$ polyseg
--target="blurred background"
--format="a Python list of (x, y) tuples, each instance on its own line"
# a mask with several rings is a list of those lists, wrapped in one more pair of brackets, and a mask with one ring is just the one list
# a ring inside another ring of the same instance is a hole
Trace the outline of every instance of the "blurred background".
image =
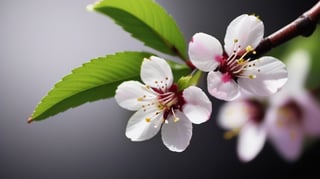
[[(206, 123), (194, 126), (192, 142), (185, 152), (179, 153), (170, 152), (162, 143), (160, 135), (146, 142), (134, 143), (125, 137), (125, 127), (131, 113), (119, 107), (113, 99), (103, 100), (83, 105), (50, 118), (44, 121), (27, 124), (26, 120), (42, 97), (52, 88), (54, 84), (73, 69), (93, 58), (120, 51), (135, 50), (151, 50), (125, 32), (110, 19), (97, 13), (86, 11), (86, 6), (95, 1), (89, 0), (71, 0), (67, 1), (35, 0), (18, 1), (2, 0), (0, 8), (0, 102), (0, 178), (135, 178), (139, 177), (162, 178), (167, 177), (236, 178), (262, 178), (302, 176), (308, 174), (317, 174), (316, 166), (320, 158), (320, 144), (316, 143), (305, 152), (297, 162), (289, 163), (284, 161), (268, 142), (260, 154), (250, 163), (241, 163), (236, 154), (236, 140), (223, 140), (223, 131), (217, 125), (215, 118), (221, 104), (218, 100), (213, 99), (213, 118)], [(222, 42), (228, 23), (242, 13), (258, 14), (265, 24), (265, 35), (268, 35), (295, 19), (314, 4), (318, 0), (273, 0), (263, 1), (241, 0), (199, 0), (195, 1), (175, 0), (155, 0), (161, 5), (174, 17), (188, 41), (195, 32), (204, 32), (214, 35)]]

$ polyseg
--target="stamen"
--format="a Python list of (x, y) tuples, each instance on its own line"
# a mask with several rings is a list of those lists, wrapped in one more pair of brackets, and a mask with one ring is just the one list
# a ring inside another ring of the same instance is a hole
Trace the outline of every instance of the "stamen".
[(145, 120), (147, 120), (145, 121), (149, 123), (151, 120), (152, 119), (147, 117)]
[(248, 45), (246, 48), (246, 52), (253, 52), (254, 50), (251, 45)]
[(256, 77), (256, 75), (252, 74), (251, 73), (248, 77), (250, 78), (248, 79), (255, 79)]
[(175, 122), (173, 123), (176, 123), (181, 119), (176, 116), (173, 108), (171, 108), (172, 113), (174, 117), (173, 121)]
[(224, 139), (229, 140), (238, 135), (240, 131), (238, 128), (234, 128), (236, 129), (233, 129), (224, 133)]

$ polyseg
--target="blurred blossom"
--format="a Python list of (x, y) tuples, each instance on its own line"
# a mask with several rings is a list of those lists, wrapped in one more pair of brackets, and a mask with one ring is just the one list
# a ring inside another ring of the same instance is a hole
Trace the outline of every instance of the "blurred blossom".
[(307, 91), (304, 88), (305, 81), (309, 70), (310, 56), (306, 51), (298, 50), (291, 55), (287, 64), (288, 65), (289, 79), (287, 85), (278, 93), (270, 98), (270, 107), (266, 116), (269, 132), (270, 139), (281, 156), (287, 160), (292, 161), (298, 159), (302, 151), (305, 137), (320, 137), (320, 106), (314, 97)]
[(116, 91), (115, 99), (120, 106), (128, 110), (137, 111), (128, 121), (125, 135), (133, 141), (144, 141), (153, 137), (161, 130), (162, 141), (169, 150), (177, 152), (181, 152), (185, 150), (189, 144), (192, 136), (192, 123), (197, 124), (203, 123), (209, 119), (211, 114), (212, 108), (211, 102), (204, 92), (200, 88), (193, 86), (188, 87), (182, 91), (178, 90), (178, 86), (173, 83), (173, 75), (170, 66), (165, 60), (158, 57), (153, 56), (149, 59), (145, 58), (142, 64), (140, 76), (144, 84), (137, 81), (127, 81), (120, 84)]
[(220, 126), (227, 130), (225, 137), (230, 138), (239, 133), (237, 147), (237, 152), (240, 159), (246, 162), (252, 160), (262, 149), (267, 137), (271, 142), (275, 148), (284, 159), (291, 161), (298, 159), (302, 151), (305, 136), (312, 137), (320, 137), (320, 108), (318, 103), (304, 87), (305, 80), (309, 69), (310, 58), (307, 52), (300, 50), (295, 52), (288, 58), (287, 67), (288, 67), (289, 79), (286, 85), (277, 93), (269, 98), (253, 98), (251, 95), (243, 96), (238, 100), (226, 103), (222, 107), (218, 117), (218, 121)]
[(240, 134), (239, 135), (237, 146), (237, 153), (239, 157), (242, 161), (250, 161), (260, 152), (263, 147), (266, 140), (267, 134), (267, 130), (264, 118), (265, 114), (265, 104), (261, 101), (251, 98), (243, 98), (243, 99), (231, 102), (226, 103), (222, 108), (220, 112), (218, 117), (218, 121), (221, 127), (230, 131), (224, 134), (227, 139), (232, 137), (236, 134)]
[(189, 44), (189, 51), (188, 51), (191, 62), (202, 71), (209, 72), (207, 79), (208, 85), (208, 90), (211, 95), (219, 99), (229, 101), (236, 99), (240, 96), (240, 91), (245, 91), (258, 96), (268, 96), (278, 91), (287, 81), (287, 71), (285, 66), (282, 62), (275, 58), (270, 56), (266, 56), (253, 60), (248, 56), (251, 54), (256, 54), (254, 50), (263, 38), (264, 32), (264, 26), (262, 21), (255, 16), (251, 15), (243, 14), (234, 19), (228, 26), (224, 40), (224, 49), (216, 38), (210, 35), (203, 33), (196, 33)]

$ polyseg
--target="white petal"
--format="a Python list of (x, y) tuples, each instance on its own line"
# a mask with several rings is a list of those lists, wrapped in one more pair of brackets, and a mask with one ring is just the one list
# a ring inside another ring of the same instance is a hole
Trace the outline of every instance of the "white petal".
[[(244, 14), (239, 16), (232, 21), (227, 28), (226, 35), (224, 41), (225, 45), (224, 47), (227, 54), (229, 55), (233, 52), (234, 48), (239, 46), (240, 44), (240, 49), (245, 49), (248, 45), (252, 46), (252, 48), (256, 48), (257, 46), (263, 38), (264, 32), (264, 26), (262, 21), (256, 17), (252, 15), (251, 15)], [(235, 40), (237, 41), (236, 46), (235, 45)]]
[(288, 81), (284, 88), (286, 91), (292, 93), (290, 94), (299, 93), (304, 90), (304, 85), (307, 75), (309, 71), (310, 61), (310, 55), (304, 50), (295, 50), (288, 58), (287, 64), (288, 74)]
[(288, 79), (288, 75), (285, 64), (273, 57), (266, 56), (256, 60), (249, 62), (246, 68), (241, 75), (245, 77), (239, 77), (238, 82), (239, 86), (252, 93), (259, 96), (268, 96), (277, 92), (284, 86)]
[(182, 112), (177, 112), (176, 115), (180, 120), (176, 122), (175, 123), (172, 115), (167, 119), (168, 123), (163, 124), (163, 125), (161, 133), (163, 142), (168, 149), (175, 152), (181, 152), (185, 150), (189, 144), (192, 136), (192, 124)]
[(241, 128), (248, 120), (250, 115), (248, 108), (248, 107), (245, 102), (246, 101), (231, 101), (233, 102), (228, 102), (224, 104), (221, 108), (219, 112), (218, 119), (218, 124), (223, 128), (229, 130)]
[[(156, 107), (154, 107), (154, 108), (147, 111), (146, 112), (142, 109), (136, 112), (129, 120), (127, 124), (126, 131), (126, 136), (132, 140), (133, 141), (142, 141), (147, 140), (151, 138), (156, 135), (161, 127), (163, 113), (158, 111)], [(148, 119), (150, 119), (150, 122), (147, 122)], [(155, 113), (159, 112), (159, 114)]]
[(148, 59), (146, 57), (142, 63), (141, 70), (140, 76), (141, 74), (141, 79), (145, 84), (150, 86), (154, 88), (163, 89), (167, 87), (169, 88), (172, 85), (173, 81), (173, 77), (171, 69), (168, 63), (163, 59), (158, 57), (152, 56)]
[(191, 42), (189, 44), (189, 49), (188, 51), (191, 62), (199, 69), (203, 71), (208, 72), (216, 69), (219, 64), (219, 60), (221, 60), (223, 52), (222, 46), (221, 45), (219, 41), (214, 37), (210, 35), (203, 33), (196, 33), (193, 37)]
[(233, 79), (225, 80), (224, 74), (217, 72), (210, 71), (207, 77), (208, 89), (208, 90), (211, 95), (217, 98), (222, 100), (229, 101), (236, 99), (240, 94), (238, 85)]
[(266, 139), (266, 131), (263, 125), (256, 124), (251, 122), (248, 122), (248, 123), (244, 125), (239, 134), (237, 150), (239, 158), (243, 161), (246, 162), (250, 161), (256, 157), (257, 155), (262, 149), (265, 143)]
[(183, 91), (183, 97), (186, 103), (184, 105), (182, 109), (184, 113), (192, 123), (199, 124), (204, 122), (208, 120), (210, 117), (212, 110), (212, 106), (211, 102), (207, 96), (200, 88), (192, 86), (189, 87)]
[(271, 141), (274, 146), (282, 157), (287, 160), (290, 161), (296, 160), (300, 155), (302, 151), (303, 137), (302, 129), (299, 123), (289, 122), (291, 123), (287, 123), (284, 121), (291, 121), (285, 115), (281, 115), (280, 111), (279, 113), (279, 108), (275, 107), (270, 109), (269, 108), (266, 119), (268, 126), (268, 133)]
[(116, 102), (122, 107), (129, 110), (133, 110), (135, 111), (143, 107), (141, 106), (146, 104), (151, 103), (151, 101), (158, 99), (157, 98), (153, 91), (149, 88), (139, 82), (135, 81), (126, 81), (128, 82), (124, 82), (119, 85), (116, 91), (115, 98)]

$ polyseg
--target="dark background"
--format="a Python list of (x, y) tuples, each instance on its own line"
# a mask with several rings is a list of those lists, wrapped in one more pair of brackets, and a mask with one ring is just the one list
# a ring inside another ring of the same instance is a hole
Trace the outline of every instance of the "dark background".
[[(215, 116), (219, 109), (219, 102), (214, 99), (213, 116), (210, 121), (201, 125), (194, 125), (192, 142), (185, 152), (179, 153), (170, 152), (163, 144), (159, 135), (149, 141), (138, 143), (131, 142), (124, 136), (127, 120), (131, 114), (118, 106), (113, 99), (104, 100), (80, 106), (41, 122), (35, 122), (29, 125), (25, 122), (36, 105), (54, 84), (73, 69), (95, 57), (127, 50), (150, 50), (121, 29), (108, 18), (93, 12), (87, 12), (85, 8), (93, 0), (28, 0), (22, 1), (2, 0), (0, 4), (0, 82), (0, 178), (130, 178), (143, 177), (156, 178), (173, 177), (184, 178), (188, 177), (197, 178), (267, 178), (275, 176), (284, 178), (291, 177), (301, 177), (307, 174), (317, 174), (319, 168), (320, 150), (319, 143), (312, 146), (296, 163), (288, 163), (282, 160), (273, 148), (267, 143), (262, 152), (251, 163), (243, 163), (238, 160), (235, 150), (236, 146), (236, 140), (224, 141), (223, 136), (223, 131), (217, 127)], [(265, 24), (265, 34), (268, 35), (293, 20), (318, 1), (314, 0), (270, 0), (266, 1), (248, 0), (195, 0), (191, 1), (179, 0), (157, 0), (176, 20), (186, 38), (190, 39), (194, 33), (202, 31), (213, 35), (222, 41), (224, 36), (226, 27), (232, 19), (243, 13), (258, 14)]]

